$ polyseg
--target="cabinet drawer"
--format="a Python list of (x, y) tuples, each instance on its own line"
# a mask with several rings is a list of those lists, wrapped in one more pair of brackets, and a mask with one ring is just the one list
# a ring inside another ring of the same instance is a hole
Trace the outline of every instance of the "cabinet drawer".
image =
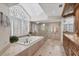
[(69, 40), (65, 35), (63, 39), (63, 44), (65, 47), (69, 47)]

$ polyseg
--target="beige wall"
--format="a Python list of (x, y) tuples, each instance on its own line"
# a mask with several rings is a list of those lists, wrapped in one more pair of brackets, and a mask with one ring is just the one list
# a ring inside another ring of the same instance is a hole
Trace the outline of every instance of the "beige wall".
[(7, 28), (0, 26), (0, 52), (3, 52), (1, 50), (6, 47), (9, 43), (9, 39), (10, 33), (9, 28)]
[[(3, 48), (5, 48), (9, 43), (10, 30), (10, 28), (9, 27), (5, 27), (1, 25), (0, 26), (0, 54), (2, 52)], [(0, 2), (0, 12), (3, 12), (4, 15), (8, 15), (8, 8), (5, 4), (1, 4)]]
[[(44, 22), (45, 26), (44, 28), (42, 23), (38, 24), (38, 25), (33, 23), (33, 25), (36, 25), (32, 27), (32, 30), (34, 31), (32, 31), (34, 35), (38, 35), (43, 36), (46, 38), (49, 38), (54, 39), (59, 38), (60, 41), (61, 37), (61, 22), (54, 22), (50, 23), (45, 23)], [(42, 27), (41, 28), (41, 26), (42, 26)]]
[(3, 12), (5, 14), (3, 15), (8, 15), (9, 14), (9, 10), (8, 6), (7, 6), (4, 4), (0, 3), (0, 12)]

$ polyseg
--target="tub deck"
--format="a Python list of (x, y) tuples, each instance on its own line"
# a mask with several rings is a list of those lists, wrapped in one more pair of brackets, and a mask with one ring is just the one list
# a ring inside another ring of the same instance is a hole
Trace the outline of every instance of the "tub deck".
[[(23, 55), (24, 56), (24, 55), (27, 56), (27, 55), (32, 55), (36, 50), (38, 50), (41, 45), (45, 42), (44, 37), (41, 36), (32, 36), (34, 38), (30, 40), (35, 40), (31, 42), (30, 44), (27, 45), (19, 44), (19, 43), (13, 43), (13, 44), (10, 44), (10, 47), (2, 54), (3, 56), (15, 56), (15, 55), (19, 55), (20, 56), (20, 55)], [(39, 46), (37, 47), (37, 46)], [(33, 49), (35, 49), (33, 50)], [(37, 49), (36, 49), (37, 48)], [(29, 51), (28, 50), (29, 50)], [(34, 50), (35, 50), (35, 51)], [(27, 53), (28, 52), (28, 53)]]

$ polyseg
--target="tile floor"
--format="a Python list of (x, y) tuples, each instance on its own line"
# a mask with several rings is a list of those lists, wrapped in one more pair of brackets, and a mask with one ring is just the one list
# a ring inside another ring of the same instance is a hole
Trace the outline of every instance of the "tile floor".
[(57, 40), (53, 39), (48, 39), (45, 43), (34, 55), (35, 56), (65, 56), (65, 52), (62, 44), (60, 41), (60, 40), (55, 39)]

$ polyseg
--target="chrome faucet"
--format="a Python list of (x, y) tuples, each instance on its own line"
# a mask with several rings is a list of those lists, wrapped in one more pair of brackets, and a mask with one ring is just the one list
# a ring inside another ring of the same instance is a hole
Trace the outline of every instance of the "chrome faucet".
[(27, 44), (29, 41), (27, 37), (26, 42)]
[(25, 42), (28, 43), (30, 43), (30, 41), (29, 37), (27, 37)]

